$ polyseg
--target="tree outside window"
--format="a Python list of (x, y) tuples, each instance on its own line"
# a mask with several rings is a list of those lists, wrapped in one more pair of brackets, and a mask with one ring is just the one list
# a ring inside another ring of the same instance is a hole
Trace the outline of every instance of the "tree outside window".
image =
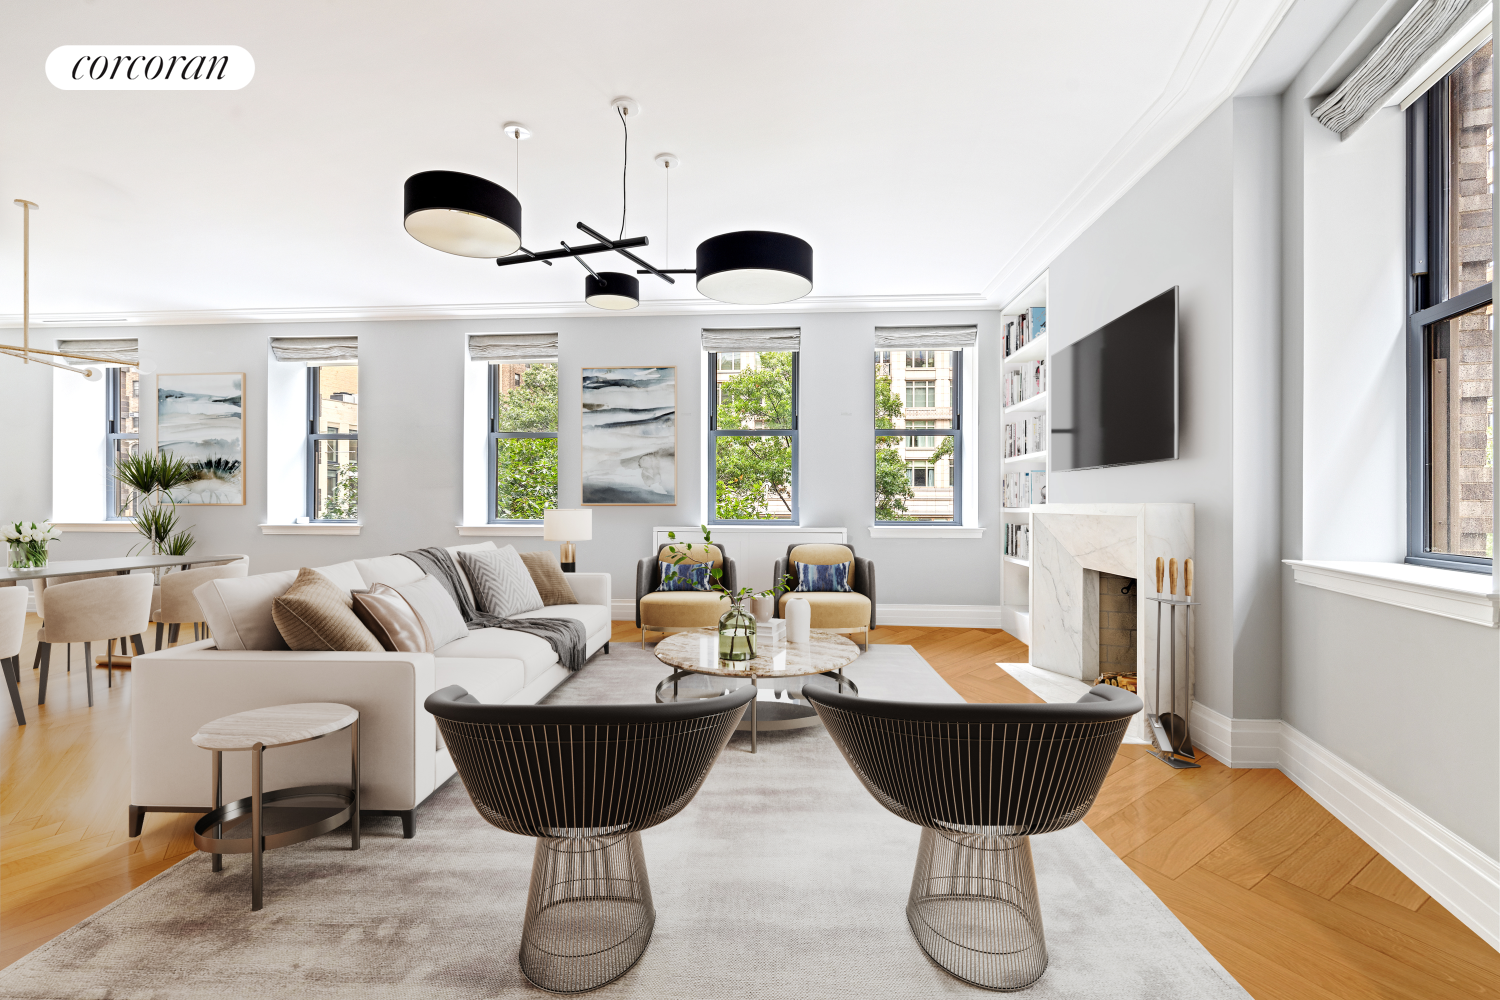
[[(742, 352), (714, 355), (717, 403), (710, 439), (710, 459), (714, 473), (713, 509), (715, 521), (748, 521), (789, 520), (795, 518), (796, 352)], [(723, 358), (733, 357), (735, 367), (726, 368)]]
[(495, 364), (491, 365), (491, 449), (493, 472), (492, 521), (541, 521), (546, 510), (558, 507), (557, 469), (558, 379), (556, 362)]

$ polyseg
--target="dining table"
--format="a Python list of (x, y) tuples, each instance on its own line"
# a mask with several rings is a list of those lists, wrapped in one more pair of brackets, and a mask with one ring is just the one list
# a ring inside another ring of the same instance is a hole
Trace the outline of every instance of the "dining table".
[(13, 586), (24, 580), (45, 579), (51, 584), (64, 581), (68, 578), (113, 572), (122, 575), (138, 570), (177, 567), (185, 569), (195, 566), (224, 564), (242, 559), (242, 555), (142, 555), (138, 556), (106, 557), (92, 559), (51, 561), (45, 566), (20, 568), (0, 566), (0, 586)]
[[(50, 586), (75, 578), (111, 573), (125, 575), (134, 571), (176, 567), (187, 569), (193, 566), (215, 565), (238, 561), (243, 555), (142, 555), (75, 560), (57, 560), (40, 567), (0, 567), (0, 587), (13, 587), (26, 580), (44, 581), (40, 586)], [(5, 668), (5, 679), (18, 724), (26, 725), (19, 692), (20, 662), (18, 657), (12, 659)], [(114, 657), (112, 653), (104, 658), (111, 669), (111, 684), (114, 666), (126, 667), (132, 665), (130, 656)], [(121, 638), (122, 654), (125, 640)]]

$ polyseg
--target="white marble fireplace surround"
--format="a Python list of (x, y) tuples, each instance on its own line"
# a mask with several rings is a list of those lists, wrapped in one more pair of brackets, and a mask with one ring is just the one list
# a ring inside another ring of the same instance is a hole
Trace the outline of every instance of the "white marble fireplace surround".
[[(1049, 504), (1032, 512), (1031, 665), (1088, 683), (1095, 681), (1099, 673), (1099, 572), (1106, 572), (1137, 579), (1137, 670), (1140, 695), (1148, 707), (1155, 704), (1154, 674), (1158, 611), (1146, 595), (1155, 593), (1155, 558), (1183, 560), (1194, 556), (1194, 505), (1185, 503), (1149, 503), (1141, 504)], [(1177, 705), (1185, 713), (1192, 693), (1193, 659), (1185, 631), (1186, 615), (1178, 611), (1178, 649), (1187, 650), (1185, 670), (1179, 665)], [(1163, 667), (1165, 672), (1167, 636), (1163, 635)], [(1162, 710), (1167, 709), (1167, 691), (1163, 691)]]

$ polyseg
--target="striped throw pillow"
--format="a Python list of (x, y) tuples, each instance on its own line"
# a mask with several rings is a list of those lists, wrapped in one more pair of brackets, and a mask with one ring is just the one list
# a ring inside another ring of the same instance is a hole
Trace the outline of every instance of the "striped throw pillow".
[(848, 582), (851, 563), (825, 564), (800, 563), (794, 563), (797, 573), (798, 583), (797, 590), (803, 592), (853, 592)]

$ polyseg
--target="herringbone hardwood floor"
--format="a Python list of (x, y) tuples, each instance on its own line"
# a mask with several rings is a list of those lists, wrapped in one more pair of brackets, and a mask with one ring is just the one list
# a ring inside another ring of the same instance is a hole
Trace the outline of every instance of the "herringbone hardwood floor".
[[(1175, 772), (1146, 755), (1143, 747), (1124, 746), (1087, 823), (1152, 889), (1257, 1000), (1323, 1000), (1500, 998), (1500, 956), (1276, 770), (1228, 769), (1205, 756), (1201, 770)], [(6, 965), (192, 852), (190, 816), (148, 814), (142, 838), (127, 838), (129, 671), (110, 690), (97, 675), (95, 708), (87, 709), (76, 649), (73, 674), (55, 670), (47, 707), (37, 710), (34, 674), (22, 682), (30, 724), (21, 731), (10, 721), (0, 722), (0, 965)], [(872, 642), (910, 644), (969, 701), (1040, 701), (995, 663), (1026, 661), (1027, 647), (999, 630), (894, 627), (876, 630)], [(614, 641), (639, 640), (632, 623), (615, 622)], [(21, 661), (30, 668), (31, 639)]]

